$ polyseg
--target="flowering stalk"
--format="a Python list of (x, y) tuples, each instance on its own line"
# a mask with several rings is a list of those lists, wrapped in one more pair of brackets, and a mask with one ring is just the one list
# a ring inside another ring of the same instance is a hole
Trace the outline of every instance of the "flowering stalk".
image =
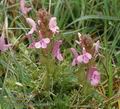
[(92, 67), (96, 65), (96, 61), (95, 63), (96, 58), (96, 54), (100, 53), (99, 52), (99, 48), (102, 48), (100, 47), (100, 43), (98, 40), (95, 44), (94, 42), (90, 36), (88, 35), (83, 35), (79, 33), (78, 34), (79, 41), (76, 40), (76, 43), (79, 44), (79, 45), (82, 49), (82, 54), (78, 55), (77, 51), (73, 48), (71, 50), (74, 55), (74, 58), (72, 64), (73, 66), (78, 65), (82, 63), (84, 65), (85, 69), (89, 69), (89, 71), (87, 73), (87, 78), (91, 85), (93, 86), (97, 86), (99, 84), (100, 80), (100, 74), (96, 67)]

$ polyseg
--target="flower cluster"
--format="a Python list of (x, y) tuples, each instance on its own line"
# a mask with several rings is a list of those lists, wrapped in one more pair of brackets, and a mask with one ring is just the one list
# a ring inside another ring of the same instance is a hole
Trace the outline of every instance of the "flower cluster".
[[(26, 17), (26, 21), (29, 25), (31, 28), (30, 30), (26, 35), (27, 38), (33, 42), (29, 45), (29, 48), (35, 48), (39, 49), (40, 48), (44, 49), (47, 48), (47, 47), (50, 43), (53, 35), (55, 35), (59, 33), (59, 27), (57, 25), (56, 17), (51, 17), (51, 15), (45, 10), (41, 9), (37, 11), (38, 20), (36, 21), (35, 22), (32, 18)], [(62, 44), (62, 40), (58, 40), (58, 41), (52, 43), (54, 43), (52, 49), (52, 53), (54, 58), (60, 60), (58, 61), (63, 61), (63, 57), (60, 51), (60, 45)], [(24, 16), (25, 15), (31, 10), (31, 8), (27, 8), (25, 4), (25, 0), (20, 0), (20, 9)], [(33, 33), (37, 33), (38, 38), (37, 39), (33, 39), (32, 37)]]
[[(61, 44), (62, 46), (63, 41), (60, 39), (55, 41), (54, 39), (53, 41), (53, 36), (57, 36), (55, 35), (59, 34), (59, 28), (57, 24), (57, 20), (56, 17), (52, 17), (47, 11), (42, 9), (38, 10), (37, 14), (38, 18), (37, 21), (35, 21), (31, 18), (27, 17), (27, 13), (33, 8), (27, 8), (25, 4), (25, 0), (20, 0), (20, 9), (23, 14), (25, 17), (26, 22), (28, 23), (30, 27), (30, 31), (26, 34), (26, 36), (32, 43), (27, 47), (30, 48), (43, 49), (47, 50), (48, 47), (49, 53), (52, 52), (51, 55), (52, 53), (53, 58), (59, 60), (59, 61), (63, 61), (64, 59), (60, 49)], [(81, 35), (79, 32), (78, 35), (79, 40), (74, 41), (79, 45), (79, 46), (81, 49), (82, 50), (78, 52), (75, 48), (70, 48), (70, 50), (72, 53), (74, 57), (72, 61), (72, 66), (77, 66), (80, 64), (85, 65), (85, 69), (87, 69), (87, 71), (86, 75), (88, 80), (92, 86), (96, 86), (99, 84), (100, 80), (100, 74), (96, 66), (96, 64), (95, 60), (99, 53), (100, 44), (99, 40), (96, 42), (95, 43), (89, 35)], [(0, 38), (0, 51), (5, 51), (12, 45), (10, 44), (6, 44), (5, 39), (2, 35)], [(33, 36), (34, 32), (36, 34), (37, 38), (34, 39)]]
[[(86, 65), (87, 63), (87, 70), (88, 68), (87, 77), (89, 81), (90, 81), (91, 85), (96, 86), (99, 84), (100, 80), (100, 74), (96, 67), (94, 67), (95, 65), (95, 60), (96, 56), (99, 52), (100, 44), (99, 39), (95, 44), (93, 41), (91, 37), (87, 35), (82, 35), (79, 33), (78, 32), (79, 41), (76, 41), (77, 44), (79, 44), (82, 50), (81, 54), (77, 54), (79, 53), (73, 48), (71, 48), (71, 50), (74, 56), (74, 58), (72, 62), (72, 66), (78, 65), (80, 64), (84, 64)], [(92, 64), (89, 62), (92, 61)]]
[[(42, 9), (39, 9), (37, 13), (38, 18), (36, 22), (31, 18), (26, 17), (26, 21), (30, 26), (31, 28), (29, 32), (26, 34), (30, 41), (31, 40), (32, 40), (32, 42), (29, 46), (29, 48), (35, 48), (39, 49), (40, 48), (44, 49), (48, 47), (47, 46), (51, 44), (52, 46), (52, 56), (56, 59), (60, 61), (63, 61), (63, 57), (61, 51), (60, 52), (60, 47), (62, 44), (62, 40), (52, 41), (52, 36), (58, 34), (59, 32), (59, 27), (57, 25), (56, 17), (51, 17), (51, 16), (46, 10)], [(74, 48), (72, 48), (70, 49), (72, 53), (74, 56), (72, 63), (72, 66), (76, 66), (77, 65), (82, 64), (90, 67), (87, 67), (88, 70), (87, 75), (89, 82), (90, 80), (91, 85), (96, 86), (99, 84), (100, 80), (100, 76), (99, 72), (95, 66), (97, 65), (93, 64), (90, 64), (91, 61), (95, 61), (92, 63), (95, 63), (96, 54), (100, 53), (99, 52), (100, 44), (98, 40), (95, 44), (93, 41), (91, 37), (87, 35), (81, 35), (79, 32), (78, 34), (79, 40), (76, 40), (76, 44), (77, 42), (81, 48), (81, 53), (78, 53), (76, 49)], [(25, 6), (25, 2), (24, 0), (20, 0), (20, 6), (21, 12), (25, 15), (32, 9)], [(33, 33), (37, 33), (38, 37), (35, 41), (33, 38), (31, 38)]]

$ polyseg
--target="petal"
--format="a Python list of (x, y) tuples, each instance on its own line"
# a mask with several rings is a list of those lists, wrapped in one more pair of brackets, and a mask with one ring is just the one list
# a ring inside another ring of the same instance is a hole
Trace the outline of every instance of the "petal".
[(49, 22), (49, 29), (54, 33), (58, 33), (59, 31), (59, 27), (57, 26), (56, 17), (51, 17), (50, 21)]
[(26, 22), (32, 27), (30, 31), (29, 31), (27, 35), (33, 34), (34, 31), (36, 31), (36, 24), (34, 20), (30, 18), (26, 18)]
[(83, 55), (83, 63), (87, 64), (89, 61), (89, 57), (88, 59), (87, 55)]
[(94, 68), (90, 68), (88, 73), (88, 77), (87, 75), (89, 82), (90, 80), (91, 85), (93, 86), (97, 86), (99, 84), (100, 80), (100, 74), (97, 70), (97, 68), (93, 67)]
[(85, 53), (86, 57), (88, 57), (88, 59), (91, 59), (92, 57), (93, 56), (89, 53)]
[(30, 35), (34, 33), (34, 29), (33, 28), (26, 34), (29, 35)]
[(1, 51), (5, 51), (12, 45), (10, 44), (5, 44), (1, 50)]
[(25, 0), (20, 0), (20, 9), (23, 14), (27, 14), (32, 8), (27, 8), (25, 5)]
[(35, 44), (35, 48), (40, 48), (41, 46), (40, 42), (36, 42)]
[(4, 52), (5, 51), (12, 45), (10, 44), (6, 44), (4, 36), (1, 36), (0, 39), (0, 51)]
[(99, 81), (100, 79), (100, 75), (98, 71), (94, 71), (92, 77), (94, 79)]
[(84, 58), (83, 63), (87, 64), (89, 61), (89, 59), (85, 59)]
[(41, 48), (47, 48), (47, 44), (44, 42), (41, 43)]
[(78, 54), (76, 50), (77, 49), (71, 48), (72, 54), (73, 52), (75, 59), (78, 55)]
[(100, 48), (101, 48), (100, 43), (99, 39), (97, 42), (92, 45), (95, 47), (95, 51), (97, 54)]
[(57, 55), (57, 53), (59, 49), (61, 44), (62, 44), (62, 40), (58, 40), (60, 41), (56, 41), (54, 44), (52, 52), (53, 56), (56, 57)]
[(94, 78), (91, 78), (91, 85), (96, 86), (99, 84), (100, 80), (100, 78), (98, 77)]
[(48, 44), (49, 42), (50, 44), (50, 39), (48, 38), (44, 38), (43, 41)]
[(62, 57), (61, 53), (57, 55), (57, 59), (60, 61), (63, 61), (63, 57)]
[(72, 66), (74, 66), (78, 63), (76, 63), (76, 59), (73, 59), (72, 64)]
[(90, 82), (92, 86), (96, 86), (100, 83), (96, 80), (93, 80)]
[(77, 61), (80, 63), (84, 62), (83, 61), (83, 55), (79, 55), (77, 58)]
[(49, 22), (49, 28), (51, 29), (57, 26), (56, 17), (51, 17), (50, 21)]

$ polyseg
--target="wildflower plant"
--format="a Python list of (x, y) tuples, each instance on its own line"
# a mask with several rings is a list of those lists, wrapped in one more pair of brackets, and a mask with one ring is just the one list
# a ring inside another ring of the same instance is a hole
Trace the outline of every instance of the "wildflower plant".
[[(58, 78), (57, 76), (63, 76), (64, 74), (65, 66), (67, 69), (71, 69), (73, 67), (80, 69), (82, 69), (79, 73), (81, 74), (79, 75), (84, 75), (84, 80), (82, 81), (87, 81), (87, 84), (91, 84), (91, 87), (99, 85), (100, 81), (100, 74), (96, 66), (95, 57), (96, 59), (95, 54), (99, 53), (99, 42), (94, 43), (91, 37), (82, 35), (78, 32), (79, 40), (75, 42), (77, 42), (79, 47), (82, 51), (77, 51), (76, 49), (71, 47), (69, 51), (70, 54), (72, 51), (73, 57), (72, 65), (70, 61), (69, 64), (64, 64), (64, 61), (66, 58), (62, 49), (61, 48), (65, 42), (64, 42), (63, 38), (59, 37), (61, 36), (60, 28), (58, 26), (57, 22), (57, 18), (53, 16), (44, 9), (39, 9), (36, 13), (36, 18), (38, 19), (33, 19), (32, 17), (28, 16), (28, 14), (32, 8), (30, 8), (26, 7), (25, 0), (20, 0), (20, 11), (26, 22), (30, 28), (30, 30), (25, 34), (23, 36), (15, 46), (19, 47), (20, 43), (23, 43), (26, 38), (29, 42), (28, 46), (25, 48), (37, 51), (40, 58), (37, 63), (41, 68), (41, 72), (43, 68), (44, 69), (42, 75), (43, 80), (40, 81), (41, 82), (40, 84), (42, 85), (36, 86), (34, 83), (34, 87), (39, 87), (32, 92), (36, 93), (35, 96), (37, 96), (36, 94), (42, 91), (44, 92), (47, 91), (51, 91), (51, 87), (55, 87), (55, 84), (60, 84), (57, 79), (61, 79), (61, 77)], [(1, 51), (9, 49), (9, 45), (5, 44), (4, 38), (2, 36), (1, 39)], [(80, 76), (78, 80), (74, 84), (78, 84), (85, 88), (85, 84), (80, 83), (78, 82), (81, 78)], [(16, 84), (22, 87), (24, 86), (20, 82), (16, 82)], [(72, 78), (76, 78), (77, 79), (74, 74), (72, 74)], [(39, 82), (38, 80), (36, 81), (36, 80), (34, 81)], [(34, 56), (34, 51), (33, 54)], [(69, 74), (68, 77), (70, 76)]]

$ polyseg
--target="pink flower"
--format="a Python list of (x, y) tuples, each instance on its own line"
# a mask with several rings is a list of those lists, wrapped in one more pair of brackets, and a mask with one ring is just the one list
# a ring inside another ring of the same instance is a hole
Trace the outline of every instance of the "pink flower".
[(35, 30), (36, 32), (36, 24), (34, 20), (30, 18), (26, 18), (27, 23), (32, 27), (31, 30), (26, 34), (29, 35), (30, 35), (34, 33)]
[(100, 48), (101, 48), (100, 43), (99, 39), (97, 42), (92, 45), (95, 47), (95, 52), (98, 53)]
[(50, 42), (50, 39), (48, 38), (42, 38), (40, 41), (36, 42), (35, 43), (35, 48), (47, 48), (47, 46)]
[(92, 69), (91, 67), (88, 73), (88, 79), (90, 82), (92, 86), (97, 86), (99, 84), (100, 80), (100, 74), (97, 69), (98, 68), (93, 67)]
[(87, 64), (92, 57), (92, 55), (90, 53), (86, 52), (85, 48), (83, 48), (83, 54), (78, 56), (77, 59), (79, 63), (83, 63)]
[(12, 45), (10, 44), (6, 44), (5, 39), (2, 35), (0, 38), (0, 51), (4, 52), (5, 51)]
[(20, 9), (22, 13), (26, 15), (32, 8), (27, 8), (25, 5), (25, 0), (20, 0)]
[(71, 50), (74, 56), (74, 58), (72, 62), (72, 66), (78, 65), (79, 63), (77, 59), (78, 55), (77, 51), (73, 48), (71, 48)]
[(49, 28), (55, 35), (55, 33), (59, 33), (59, 27), (57, 26), (56, 17), (52, 17), (49, 22)]
[(56, 57), (59, 61), (63, 61), (63, 59), (62, 55), (60, 51), (60, 45), (62, 44), (62, 40), (58, 40), (60, 41), (56, 41), (53, 48), (52, 53), (54, 57), (55, 59)]

